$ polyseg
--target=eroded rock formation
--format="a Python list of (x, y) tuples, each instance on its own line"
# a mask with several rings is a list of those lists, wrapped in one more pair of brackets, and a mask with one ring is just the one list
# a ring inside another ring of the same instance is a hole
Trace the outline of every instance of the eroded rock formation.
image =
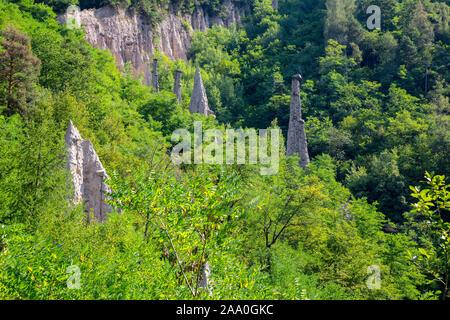
[(205, 115), (205, 116), (214, 115), (213, 111), (209, 109), (207, 95), (203, 83), (200, 72), (199, 67), (197, 67), (196, 70), (194, 80), (194, 86), (189, 107), (189, 110), (191, 114), (195, 113), (199, 113)]
[(156, 59), (153, 59), (152, 76), (152, 85), (156, 92), (159, 92), (159, 83), (158, 74), (157, 65), (158, 59), (154, 58)]
[(181, 81), (182, 71), (178, 69), (177, 69), (175, 74), (174, 85), (173, 91), (177, 98), (178, 103), (181, 105), (182, 103), (182, 98)]
[(86, 213), (88, 213), (88, 217), (92, 214), (100, 223), (106, 219), (106, 215), (113, 210), (105, 201), (105, 193), (111, 192), (109, 186), (104, 182), (107, 177), (106, 172), (90, 141), (82, 139), (81, 135), (70, 120), (69, 126), (65, 135), (65, 140), (68, 152), (67, 163), (67, 170), (71, 173), (73, 185), (73, 189), (72, 200), (75, 204), (84, 203)]
[[(195, 10), (193, 14), (175, 14), (171, 8), (163, 21), (156, 26), (152, 26), (148, 17), (137, 14), (131, 10), (125, 11), (119, 7), (107, 6), (97, 9), (81, 10), (80, 15), (80, 22), (86, 32), (86, 38), (90, 44), (101, 49), (109, 49), (116, 61), (117, 65), (121, 70), (125, 62), (131, 62), (136, 76), (143, 73), (146, 85), (151, 86), (151, 75), (149, 70), (151, 65), (151, 58), (156, 50), (162, 52), (171, 59), (182, 59), (187, 60), (187, 51), (190, 46), (191, 33), (196, 30), (203, 31), (213, 25), (228, 27), (233, 23), (239, 23), (240, 19), (249, 11), (249, 7), (241, 3), (237, 5), (231, 0), (224, 0), (226, 10), (220, 14), (212, 15), (200, 7)], [(61, 23), (65, 23), (68, 15), (64, 14), (58, 17)]]
[(299, 164), (303, 169), (308, 165), (310, 161), (307, 146), (306, 131), (305, 133), (304, 121), (302, 118), (301, 106), (300, 89), (300, 83), (302, 79), (301, 74), (297, 74), (292, 77), (292, 82), (290, 106), (290, 115), (288, 132), (287, 141), (287, 146), (286, 155), (289, 156), (296, 154), (299, 156)]

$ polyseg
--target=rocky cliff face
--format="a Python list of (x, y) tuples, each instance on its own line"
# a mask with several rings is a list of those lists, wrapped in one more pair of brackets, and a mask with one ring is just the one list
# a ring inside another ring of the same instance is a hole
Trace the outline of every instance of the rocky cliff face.
[[(92, 45), (101, 49), (109, 49), (115, 58), (119, 69), (126, 62), (131, 62), (137, 75), (143, 73), (146, 84), (150, 86), (151, 80), (150, 68), (152, 56), (156, 50), (162, 52), (171, 59), (187, 59), (187, 50), (190, 46), (190, 41), (193, 30), (199, 30), (203, 31), (213, 25), (228, 27), (233, 23), (238, 23), (243, 15), (247, 12), (248, 8), (235, 5), (232, 0), (225, 0), (224, 4), (228, 12), (219, 16), (211, 16), (201, 8), (196, 9), (193, 14), (177, 15), (169, 12), (164, 21), (153, 28), (148, 18), (117, 7), (107, 6), (97, 9), (82, 10), (79, 15), (79, 21), (86, 31), (86, 38)], [(63, 15), (58, 18), (63, 24), (66, 20), (68, 15)]]

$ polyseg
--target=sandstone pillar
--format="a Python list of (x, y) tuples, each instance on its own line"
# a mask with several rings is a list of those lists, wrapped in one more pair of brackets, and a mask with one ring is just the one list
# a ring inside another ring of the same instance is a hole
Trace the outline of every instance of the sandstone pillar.
[(296, 153), (299, 157), (299, 164), (303, 169), (308, 165), (310, 161), (307, 146), (306, 131), (305, 133), (304, 121), (302, 118), (301, 106), (300, 89), (300, 83), (302, 78), (300, 74), (295, 74), (297, 75), (292, 76), (292, 82), (290, 106), (290, 116), (287, 141), (287, 146), (286, 155), (290, 156)]
[(190, 114), (197, 113), (202, 114), (206, 116), (210, 115), (214, 115), (213, 111), (209, 109), (207, 97), (206, 93), (200, 73), (198, 66), (195, 73), (194, 86), (189, 107)]
[(182, 103), (182, 99), (181, 82), (181, 78), (182, 72), (179, 68), (178, 70), (177, 68), (175, 76), (174, 85), (173, 91), (177, 98), (179, 104), (181, 105)]
[(71, 175), (73, 186), (72, 200), (75, 204), (84, 203), (85, 212), (89, 215), (92, 214), (99, 222), (103, 222), (106, 218), (107, 213), (113, 212), (111, 206), (106, 203), (105, 193), (110, 193), (112, 189), (104, 182), (107, 178), (106, 172), (90, 141), (83, 139), (76, 128), (70, 120), (69, 126), (65, 135), (65, 140), (68, 152), (67, 163), (67, 169)]
[(154, 89), (155, 87), (156, 92), (159, 92), (159, 81), (158, 76), (157, 65), (158, 59), (154, 58), (156, 59), (153, 59), (152, 76), (152, 85)]

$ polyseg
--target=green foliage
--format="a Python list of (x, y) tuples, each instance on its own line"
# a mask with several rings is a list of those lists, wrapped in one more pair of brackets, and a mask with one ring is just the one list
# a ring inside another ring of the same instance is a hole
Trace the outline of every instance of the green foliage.
[(1, 154), (2, 174), (0, 178), (2, 189), (2, 203), (0, 213), (0, 220), (4, 223), (12, 223), (21, 222), (33, 227), (39, 219), (41, 214), (48, 213), (64, 202), (68, 187), (65, 183), (65, 172), (62, 158), (63, 150), (61, 133), (48, 118), (51, 114), (45, 104), (39, 115), (35, 115), (34, 121), (23, 121), (16, 115), (6, 119), (4, 117), (0, 117), (1, 137)]
[(431, 278), (429, 283), (434, 283), (439, 289), (434, 293), (444, 300), (449, 298), (449, 256), (450, 242), (449, 238), (450, 226), (448, 215), (450, 209), (448, 186), (445, 180), (445, 176), (429, 174), (427, 171), (425, 176), (427, 187), (423, 189), (416, 187), (409, 187), (413, 191), (412, 196), (417, 199), (414, 208), (409, 216), (411, 227), (418, 230), (417, 234), (422, 245), (418, 248), (419, 254), (414, 255), (409, 251), (409, 258), (412, 263), (418, 266), (426, 272)]
[[(448, 80), (448, 5), (441, 2), (381, 0), (382, 30), (365, 31), (367, 1), (286, 0), (275, 11), (268, 0), (247, 2), (251, 10), (239, 24), (193, 32), (188, 61), (172, 61), (157, 51), (160, 93), (143, 85), (141, 74), (136, 77), (129, 62), (119, 71), (110, 52), (93, 49), (84, 38), (84, 31), (64, 28), (55, 20), (56, 14), (77, 1), (0, 1), (0, 65), (0, 224), (0, 299), (425, 299), (448, 298), (448, 191), (444, 175), (448, 176), (449, 117)], [(312, 163), (304, 170), (298, 167), (296, 158), (281, 156), (278, 174), (261, 177), (258, 165), (173, 165), (169, 158), (171, 133), (177, 128), (193, 129), (193, 120), (201, 121), (204, 129), (281, 127), (284, 136), (288, 130), (290, 77), (302, 72), (302, 108)], [(88, 218), (82, 207), (70, 203), (70, 181), (65, 169), (63, 135), (71, 119), (85, 139), (90, 139), (110, 177), (110, 203), (117, 209), (101, 224)], [(80, 0), (81, 9), (112, 4), (145, 14), (154, 27), (167, 13), (169, 1), (102, 1)], [(195, 69), (199, 65), (210, 105), (217, 118), (188, 114)], [(225, 13), (222, 1), (170, 1), (172, 11), (185, 14), (201, 6), (214, 16)], [(182, 106), (171, 92), (176, 69), (182, 69)], [(381, 288), (370, 289), (368, 285), (373, 268), (380, 271)], [(425, 188), (413, 187), (411, 196), (406, 186), (417, 185), (427, 169), (443, 175), (426, 174)], [(211, 269), (207, 290), (199, 287), (206, 265)], [(70, 288), (77, 280), (73, 270), (80, 270), (80, 289)], [(10, 57), (21, 57), (11, 69)], [(417, 199), (412, 212), (408, 204)]]
[[(233, 240), (234, 226), (241, 213), (237, 204), (239, 200), (238, 188), (239, 180), (235, 174), (220, 170), (201, 168), (192, 172), (187, 172), (185, 176), (180, 179), (171, 168), (170, 158), (157, 165), (150, 164), (150, 168), (138, 174), (130, 174), (122, 181), (117, 177), (112, 180), (113, 194), (112, 192), (113, 204), (136, 216), (134, 222), (136, 230), (141, 233), (146, 241), (164, 253), (165, 258), (173, 267), (173, 272), (182, 288), (189, 289), (192, 298), (198, 297), (204, 294), (198, 286), (206, 261), (211, 265), (212, 275), (212, 288), (207, 288), (215, 293), (216, 283), (224, 283), (236, 272), (242, 273), (238, 262), (235, 269), (224, 269), (221, 265), (232, 265), (228, 259), (233, 259), (232, 255), (237, 249), (240, 243)], [(237, 283), (233, 282), (227, 283), (227, 288), (218, 289), (219, 297), (225, 298), (232, 292)], [(245, 288), (250, 291), (254, 283), (246, 284)], [(241, 285), (246, 278), (240, 279)]]
[[(276, 118), (285, 135), (288, 127), (288, 100), (290, 75), (301, 71), (306, 81), (301, 87), (304, 119), (330, 119), (334, 127), (321, 130), (320, 143), (309, 133), (308, 137), (310, 155), (331, 154), (339, 163), (338, 180), (344, 182), (353, 165), (369, 171), (366, 183), (349, 185), (353, 192), (378, 202), (382, 211), (391, 218), (400, 221), (410, 197), (405, 186), (417, 181), (425, 170), (448, 173), (447, 159), (432, 141), (443, 140), (446, 150), (449, 142), (444, 132), (448, 131), (448, 111), (440, 112), (440, 129), (436, 130), (436, 113), (431, 105), (432, 101), (423, 97), (425, 68), (428, 60), (427, 86), (430, 97), (437, 89), (441, 107), (446, 104), (443, 99), (448, 93), (445, 60), (443, 50), (448, 44), (448, 27), (438, 27), (448, 22), (448, 5), (425, 2), (420, 6), (418, 1), (399, 2), (387, 0), (378, 3), (383, 13), (381, 31), (368, 31), (365, 26), (367, 17), (365, 10), (370, 3), (366, 1), (292, 1), (280, 2), (280, 10), (274, 11), (267, 0), (252, 3), (253, 13), (244, 19), (244, 29), (214, 27), (203, 33), (195, 32), (190, 50), (190, 58), (212, 73), (217, 81), (206, 84), (209, 98), (219, 121), (241, 126), (265, 128)], [(382, 152), (398, 153), (398, 174), (390, 178), (398, 195), (389, 200), (391, 193), (382, 187), (369, 197), (366, 184), (376, 185), (374, 158), (380, 158)], [(221, 66), (231, 64), (241, 72), (234, 74)], [(223, 95), (229, 92), (235, 96), (231, 100)], [(424, 46), (432, 40), (432, 47)]]
[(30, 47), (30, 42), (27, 36), (21, 33), (10, 25), (0, 34), (1, 39), (0, 46), (3, 50), (0, 54), (0, 76), (3, 81), (0, 84), (0, 110), (3, 114), (10, 115), (19, 112), (23, 115), (28, 115), (32, 108), (32, 102), (35, 90), (34, 85), (39, 72), (40, 62), (31, 52)]

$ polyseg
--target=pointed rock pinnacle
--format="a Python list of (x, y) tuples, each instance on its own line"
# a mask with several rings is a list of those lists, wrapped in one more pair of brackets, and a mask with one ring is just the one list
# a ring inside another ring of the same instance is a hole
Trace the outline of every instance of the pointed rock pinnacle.
[(206, 93), (200, 73), (199, 67), (197, 67), (195, 74), (194, 82), (194, 86), (189, 107), (190, 114), (197, 113), (202, 114), (206, 116), (210, 115), (214, 115), (213, 111), (209, 109), (207, 97)]
[(310, 161), (307, 146), (306, 131), (305, 133), (304, 121), (302, 118), (301, 106), (300, 89), (300, 83), (302, 79), (301, 74), (297, 74), (292, 77), (292, 84), (290, 106), (290, 115), (288, 133), (287, 142), (287, 146), (286, 155), (290, 156), (296, 153), (299, 157), (299, 164), (303, 169), (308, 165)]
[(71, 175), (73, 186), (72, 200), (75, 204), (84, 203), (86, 213), (91, 214), (101, 223), (106, 219), (106, 214), (112, 212), (112, 207), (105, 202), (105, 193), (110, 193), (111, 189), (104, 181), (107, 177), (105, 170), (100, 161), (98, 156), (94, 150), (91, 141), (82, 139), (77, 129), (70, 120), (65, 136), (65, 141), (67, 149), (67, 169)]

